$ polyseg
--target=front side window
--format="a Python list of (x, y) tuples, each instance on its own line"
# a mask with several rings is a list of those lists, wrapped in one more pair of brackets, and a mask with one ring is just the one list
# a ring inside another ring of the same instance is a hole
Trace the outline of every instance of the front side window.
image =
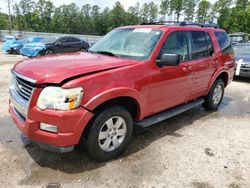
[(159, 59), (161, 58), (163, 54), (179, 54), (181, 57), (181, 61), (185, 61), (188, 60), (188, 44), (186, 34), (185, 32), (178, 31), (172, 33), (168, 36), (161, 49), (159, 54), (158, 55), (157, 59)]
[(191, 39), (192, 43), (191, 41), (192, 47), (192, 59), (198, 59), (208, 57), (207, 44), (206, 38), (205, 37), (205, 33), (202, 31), (191, 31)]
[(230, 41), (229, 38), (225, 32), (215, 32), (215, 35), (219, 44), (221, 51), (224, 54), (228, 54), (233, 53), (233, 49)]
[(160, 38), (162, 34), (162, 31), (157, 29), (145, 28), (124, 28), (120, 29), (116, 29), (112, 31), (106, 35), (90, 48), (89, 51), (90, 51), (94, 53), (101, 53), (105, 52), (107, 54), (113, 54), (116, 56), (130, 59), (134, 59), (143, 60), (148, 59)]
[(56, 37), (49, 37), (42, 39), (40, 42), (43, 44), (49, 44), (54, 43), (60, 38)]

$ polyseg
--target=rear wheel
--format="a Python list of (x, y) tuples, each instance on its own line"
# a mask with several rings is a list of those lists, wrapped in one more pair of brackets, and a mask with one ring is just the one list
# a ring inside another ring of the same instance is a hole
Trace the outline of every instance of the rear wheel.
[(217, 110), (222, 101), (222, 100), (224, 96), (224, 90), (225, 86), (223, 80), (219, 79), (217, 80), (216, 80), (211, 89), (209, 93), (205, 98), (205, 100), (204, 107), (208, 110)]
[(133, 123), (131, 115), (124, 107), (120, 106), (114, 106), (105, 109), (97, 114), (92, 124), (88, 134), (86, 143), (88, 152), (91, 157), (97, 160), (102, 161), (108, 160), (113, 158), (120, 154), (128, 143), (132, 135), (133, 127)]

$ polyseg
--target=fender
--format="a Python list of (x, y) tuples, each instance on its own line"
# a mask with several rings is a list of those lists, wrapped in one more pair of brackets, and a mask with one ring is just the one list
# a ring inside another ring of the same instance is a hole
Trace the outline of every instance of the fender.
[(118, 87), (120, 88), (116, 88), (109, 90), (105, 91), (97, 95), (92, 98), (86, 103), (82, 106), (85, 108), (91, 111), (92, 111), (97, 107), (107, 101), (120, 97), (130, 97), (134, 99), (137, 103), (139, 108), (139, 114), (138, 116), (141, 120), (144, 113), (143, 109), (145, 109), (145, 105), (146, 101), (143, 102), (141, 95), (137, 90), (125, 87)]
[(225, 67), (221, 67), (223, 68), (219, 69), (215, 72), (210, 80), (209, 84), (204, 96), (206, 96), (209, 92), (215, 81), (218, 77), (220, 74), (225, 73), (228, 75), (228, 79), (229, 77), (228, 69), (225, 69)]

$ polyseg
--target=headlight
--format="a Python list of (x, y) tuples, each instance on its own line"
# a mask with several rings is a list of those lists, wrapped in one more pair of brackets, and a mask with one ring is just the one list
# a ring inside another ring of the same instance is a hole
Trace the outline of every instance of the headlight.
[(37, 102), (37, 107), (42, 110), (46, 109), (65, 110), (71, 110), (76, 108), (79, 107), (83, 94), (83, 89), (80, 87), (76, 88), (64, 89), (59, 87), (55, 87), (49, 86), (47, 87), (45, 87), (40, 94), (40, 95)]

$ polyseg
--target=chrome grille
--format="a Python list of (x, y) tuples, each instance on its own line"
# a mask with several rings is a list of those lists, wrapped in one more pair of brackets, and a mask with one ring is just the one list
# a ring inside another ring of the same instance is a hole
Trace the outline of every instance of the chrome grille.
[(35, 86), (34, 83), (32, 83), (28, 81), (23, 78), (22, 78), (16, 74), (13, 74), (12, 81), (14, 83), (12, 83), (15, 90), (18, 95), (20, 95), (20, 97), (22, 97), (25, 101), (29, 101), (32, 94), (32, 92)]
[(20, 73), (12, 72), (10, 87), (10, 91), (9, 89), (10, 94), (10, 98), (11, 104), (13, 107), (13, 109), (17, 115), (21, 120), (25, 121), (26, 117), (27, 117), (28, 109), (31, 97), (32, 97), (32, 94), (35, 87), (35, 83), (36, 81), (32, 79), (19, 74)]

